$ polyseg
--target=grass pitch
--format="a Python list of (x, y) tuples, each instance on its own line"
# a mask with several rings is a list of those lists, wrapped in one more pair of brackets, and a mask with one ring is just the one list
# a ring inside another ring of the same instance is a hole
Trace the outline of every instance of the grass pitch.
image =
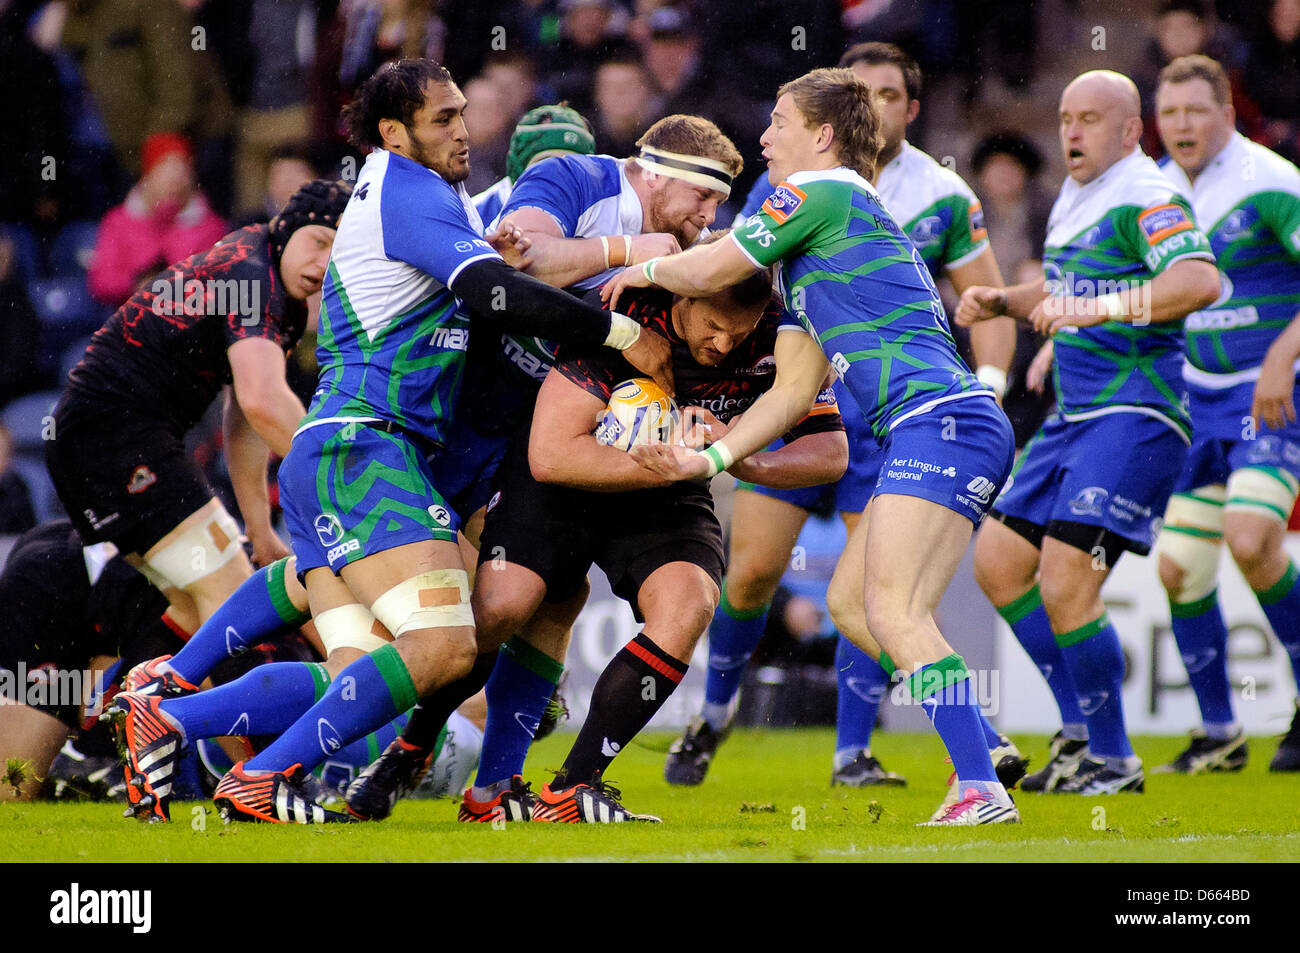
[[(611, 773), (631, 810), (661, 815), (663, 825), (512, 825), (501, 828), (457, 824), (452, 801), (403, 801), (387, 823), (307, 828), (222, 823), (211, 804), (173, 803), (171, 825), (147, 825), (123, 819), (117, 804), (0, 804), (0, 861), (123, 862), (626, 861), (687, 862), (809, 861), (980, 862), (1271, 862), (1300, 860), (1300, 828), (1294, 808), (1297, 777), (1266, 772), (1276, 743), (1272, 738), (1251, 739), (1252, 763), (1240, 774), (1193, 777), (1149, 774), (1152, 767), (1170, 760), (1186, 744), (1182, 738), (1139, 738), (1135, 747), (1148, 765), (1147, 794), (1091, 798), (1024, 794), (1017, 797), (1024, 825), (957, 829), (916, 828), (940, 801), (949, 769), (936, 736), (878, 733), (872, 750), (886, 766), (908, 778), (906, 788), (829, 788), (831, 730), (737, 730), (723, 748), (704, 786), (693, 789), (670, 788), (661, 777), (669, 735), (648, 735), (621, 754)], [(529, 760), (528, 777), (538, 787), (562, 761), (573, 735), (558, 735), (538, 744)], [(1046, 753), (1046, 737), (1019, 736), (1016, 742), (1040, 765)]]

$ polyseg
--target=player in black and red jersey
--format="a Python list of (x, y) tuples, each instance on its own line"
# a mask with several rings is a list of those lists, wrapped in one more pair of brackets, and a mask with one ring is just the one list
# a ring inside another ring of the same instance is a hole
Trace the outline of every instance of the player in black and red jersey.
[[(594, 689), (589, 716), (557, 781), (542, 792), (538, 820), (617, 821), (632, 818), (600, 777), (611, 759), (649, 721), (675, 687), (716, 606), (725, 560), (721, 531), (706, 483), (665, 484), (618, 449), (598, 444), (591, 430), (617, 384), (640, 374), (621, 358), (563, 350), (539, 393), (530, 439), (513, 442), (498, 472), (498, 492), (487, 508), (473, 599), (480, 653), (501, 652), (487, 686), (489, 715), (478, 777), (461, 805), (460, 820), (529, 820), (537, 803), (518, 776), (538, 721), (559, 674), (568, 636), (543, 645), (533, 631), (563, 631), (563, 626), (532, 627), (528, 639), (518, 637), (525, 623), (550, 613), (567, 614), (570, 600), (586, 596), (586, 574), (594, 562), (606, 573), (614, 592), (631, 603), (646, 628), (610, 662)], [(776, 371), (772, 357), (781, 311), (772, 301), (770, 280), (764, 272), (718, 295), (694, 301), (655, 291), (635, 298), (627, 314), (670, 340), (677, 401), (718, 439), (727, 423), (772, 385)], [(799, 487), (840, 478), (847, 464), (847, 440), (829, 387), (814, 411), (793, 430), (782, 449), (754, 456), (733, 468), (733, 475), (765, 485)], [(349, 807), (367, 814), (376, 793), (370, 785), (349, 791)], [(654, 680), (653, 692), (641, 680)]]
[(285, 381), (285, 356), (308, 328), (307, 299), (320, 291), (338, 221), (351, 191), (346, 184), (318, 180), (302, 187), (272, 222), (236, 230), (209, 249), (168, 268), (140, 288), (94, 336), (83, 360), (70, 372), (68, 386), (56, 409), (46, 457), (56, 489), (78, 531), (87, 542), (110, 541), (169, 598), (171, 618), (190, 633), (252, 573), (237, 527), (185, 451), (182, 440), (226, 385), (233, 385), (226, 401), (225, 429), (227, 462), (256, 563), (266, 564), (289, 554), (271, 527), (266, 475), (267, 450), (283, 455), (305, 410)]

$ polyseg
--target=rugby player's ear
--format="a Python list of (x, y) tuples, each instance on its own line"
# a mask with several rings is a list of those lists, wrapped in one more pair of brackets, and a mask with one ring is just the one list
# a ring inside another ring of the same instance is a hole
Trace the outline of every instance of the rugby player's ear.
[(909, 125), (915, 120), (919, 113), (920, 109), (920, 102), (916, 98), (909, 101), (906, 119), (906, 124)]
[(1141, 117), (1131, 116), (1125, 120), (1123, 131), (1123, 137), (1122, 141), (1125, 148), (1130, 148), (1138, 144), (1141, 140), (1143, 132), (1143, 123)]
[(815, 143), (816, 152), (826, 152), (833, 146), (835, 138), (833, 126), (828, 123), (822, 123), (819, 129)]
[(393, 119), (380, 119), (377, 125), (383, 144), (387, 148), (401, 150), (407, 143), (406, 130), (402, 123)]

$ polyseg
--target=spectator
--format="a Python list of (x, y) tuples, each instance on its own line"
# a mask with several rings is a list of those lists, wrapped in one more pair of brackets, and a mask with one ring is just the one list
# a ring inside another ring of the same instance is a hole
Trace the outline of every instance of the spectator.
[(304, 141), (282, 143), (271, 150), (267, 171), (265, 190), (260, 205), (240, 218), (237, 223), (241, 226), (267, 221), (282, 209), (297, 190), (310, 181), (325, 176), (326, 166), (311, 143)]
[(475, 194), (489, 187), (505, 175), (507, 153), (516, 118), (510, 111), (510, 100), (500, 85), (488, 78), (476, 77), (465, 84), (462, 90), (468, 102), (465, 119), (472, 151), (469, 177), (464, 184), (471, 193)]
[(1156, 129), (1154, 106), (1160, 71), (1174, 59), (1184, 55), (1203, 54), (1218, 60), (1228, 72), (1234, 105), (1242, 132), (1255, 137), (1261, 130), (1258, 109), (1244, 92), (1237, 50), (1230, 29), (1217, 27), (1209, 8), (1208, 0), (1163, 0), (1156, 22), (1154, 35), (1147, 42), (1142, 59), (1131, 73), (1138, 87), (1144, 109), (1143, 150), (1156, 158), (1165, 153)]
[(1252, 39), (1244, 77), (1246, 92), (1259, 107), (1264, 125), (1260, 141), (1294, 162), (1300, 160), (1300, 0), (1272, 0), (1267, 17)]
[(625, 46), (620, 48), (597, 69), (594, 86), (595, 104), (594, 124), (597, 147), (600, 153), (619, 156), (633, 155), (637, 152), (636, 141), (656, 117), (661, 114), (650, 77), (634, 48)]
[(247, 36), (248, 73), (250, 80), (247, 102), (240, 115), (235, 168), (236, 207), (241, 215), (260, 209), (266, 189), (271, 156), (276, 146), (306, 138), (310, 129), (310, 112), (307, 102), (309, 77), (314, 48), (315, 3), (310, 0), (254, 0)]
[(981, 198), (986, 226), (997, 260), (1010, 270), (1026, 259), (1037, 260), (1041, 254), (1041, 245), (1053, 199), (1038, 186), (1037, 177), (1043, 166), (1042, 155), (1032, 141), (1017, 132), (1002, 131), (987, 136), (977, 145), (972, 162), (978, 183), (977, 193)]
[(229, 227), (211, 208), (195, 182), (193, 152), (188, 139), (175, 133), (156, 133), (146, 140), (143, 150), (143, 175), (122, 204), (110, 210), (101, 223), (88, 279), (89, 291), (97, 301), (114, 308), (122, 304), (147, 276), (213, 244), (225, 234)]
[(196, 59), (192, 54), (190, 16), (173, 0), (69, 0), (69, 15), (62, 34), (62, 42), (79, 65), (102, 116), (119, 163), (132, 177), (140, 172), (143, 144), (152, 133), (189, 130), (197, 119), (201, 106), (195, 72)]
[(481, 75), (497, 85), (505, 100), (505, 111), (510, 117), (509, 125), (513, 127), (524, 114), (540, 102), (549, 101), (546, 91), (537, 87), (535, 62), (531, 56), (522, 52), (514, 51), (493, 55), (485, 65)]
[(31, 501), (29, 488), (21, 476), (12, 466), (13, 443), (11, 434), (4, 425), (0, 423), (0, 535), (21, 534), (37, 524)]
[(588, 114), (592, 109), (592, 88), (596, 71), (622, 37), (628, 20), (626, 11), (613, 0), (560, 0), (559, 7), (562, 15), (560, 40), (549, 54), (548, 84), (553, 87), (558, 98), (569, 102), (572, 107)]
[(338, 10), (345, 27), (339, 75), (344, 94), (348, 95), (386, 61), (403, 57), (426, 57), (442, 63), (446, 47), (446, 29), (444, 21), (434, 13), (432, 0), (344, 0)]
[(38, 389), (45, 383), (37, 371), (40, 330), (38, 318), (19, 275), (15, 258), (15, 244), (10, 238), (0, 234), (0, 406), (25, 393)]

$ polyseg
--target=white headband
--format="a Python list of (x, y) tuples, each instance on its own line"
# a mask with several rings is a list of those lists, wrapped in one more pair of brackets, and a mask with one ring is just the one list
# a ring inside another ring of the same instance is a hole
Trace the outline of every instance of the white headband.
[(686, 181), (697, 186), (721, 192), (725, 197), (730, 195), (733, 179), (726, 166), (718, 160), (691, 155), (677, 153), (642, 145), (639, 161), (656, 173)]

